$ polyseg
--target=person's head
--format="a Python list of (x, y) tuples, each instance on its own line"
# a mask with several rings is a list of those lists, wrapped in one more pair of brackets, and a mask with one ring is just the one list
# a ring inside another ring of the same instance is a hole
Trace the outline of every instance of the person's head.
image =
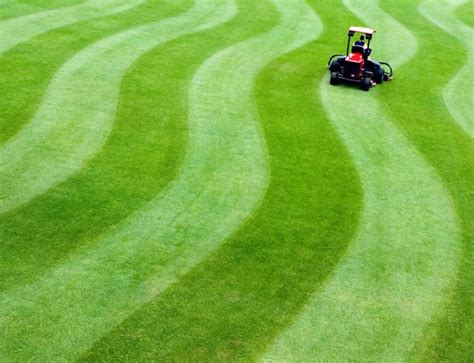
[(365, 40), (365, 36), (363, 35), (361, 35), (360, 38), (361, 41), (364, 41)]

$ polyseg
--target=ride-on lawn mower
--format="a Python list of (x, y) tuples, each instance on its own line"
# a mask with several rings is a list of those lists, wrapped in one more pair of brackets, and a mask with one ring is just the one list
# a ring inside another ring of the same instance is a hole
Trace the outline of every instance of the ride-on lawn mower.
[[(329, 69), (331, 73), (330, 85), (338, 85), (341, 81), (359, 84), (363, 90), (368, 91), (373, 86), (393, 79), (393, 71), (391, 66), (385, 62), (378, 62), (370, 59), (371, 52), (370, 43), (375, 31), (369, 28), (351, 26), (348, 31), (348, 38), (346, 51), (346, 55), (336, 54), (330, 57), (328, 64)], [(352, 46), (350, 54), (349, 50), (351, 43), (351, 38), (357, 33), (362, 34), (361, 39)], [(365, 46), (365, 39), (368, 41), (367, 46)]]

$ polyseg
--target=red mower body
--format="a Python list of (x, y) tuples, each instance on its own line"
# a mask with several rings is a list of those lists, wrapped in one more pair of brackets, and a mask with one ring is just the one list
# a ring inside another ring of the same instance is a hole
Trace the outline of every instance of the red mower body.
[(348, 67), (348, 68), (352, 70), (346, 75), (353, 79), (358, 80), (362, 79), (363, 75), (363, 71), (365, 62), (363, 55), (359, 53), (350, 53), (346, 58), (346, 62), (350, 65), (352, 66)]
[(350, 53), (348, 57), (346, 57), (346, 60), (349, 61), (353, 62), (360, 63), (363, 65), (364, 61), (363, 55), (359, 53)]

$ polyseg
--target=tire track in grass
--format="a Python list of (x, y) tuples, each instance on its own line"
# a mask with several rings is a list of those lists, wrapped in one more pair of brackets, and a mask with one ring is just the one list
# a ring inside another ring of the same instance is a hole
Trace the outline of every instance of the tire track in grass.
[[(332, 87), (326, 78), (320, 86), (320, 92), (328, 114), (353, 157), (360, 174), (364, 190), (364, 209), (358, 236), (323, 291), (316, 295), (293, 326), (279, 337), (270, 351), (264, 356), (264, 360), (304, 360), (310, 357), (317, 360), (393, 361), (407, 359), (415, 342), (424, 334), (424, 328), (444, 304), (457, 270), (459, 253), (457, 224), (450, 197), (438, 177), (389, 119), (376, 98), (380, 88), (366, 94), (351, 87)], [(412, 57), (417, 47), (415, 38), (400, 24), (381, 10), (376, 1), (345, 0), (344, 4), (371, 26), (379, 30), (374, 41), (374, 58), (389, 60), (396, 68)], [(330, 22), (330, 12), (324, 17)], [(342, 35), (346, 29), (338, 27)], [(365, 14), (362, 9), (371, 9)], [(394, 32), (397, 38), (389, 37)]]
[[(453, 197), (462, 228), (463, 242), (461, 264), (457, 277), (455, 291), (439, 318), (432, 322), (428, 328), (426, 336), (413, 350), (413, 356), (423, 361), (450, 361), (463, 362), (471, 361), (474, 354), (472, 338), (474, 334), (474, 222), (472, 218), (474, 211), (474, 140), (464, 132), (452, 118), (441, 97), (444, 88), (460, 67), (452, 67), (467, 55), (457, 41), (453, 41), (453, 36), (425, 19), (418, 11), (419, 1), (403, 0), (384, 0), (381, 4), (410, 29), (418, 38), (421, 54), (397, 72), (397, 82), (390, 87), (393, 91), (383, 96), (396, 120), (399, 125), (424, 156), (438, 171)], [(417, 75), (417, 92), (407, 92), (412, 86), (413, 74)]]
[[(247, 99), (240, 101), (236, 90), (212, 77), (204, 70), (196, 75), (190, 95), (190, 138), (188, 154), (182, 173), (164, 194), (132, 217), (120, 228), (98, 241), (95, 249), (83, 252), (29, 286), (3, 294), (0, 300), (2, 332), (2, 353), (4, 357), (47, 359), (72, 358), (140, 305), (154, 296), (188, 268), (202, 258), (231, 233), (253, 209), (266, 185), (267, 176), (265, 150), (260, 132), (252, 111), (246, 111)], [(210, 12), (207, 26), (229, 19), (235, 12), (234, 2), (226, 1), (217, 9), (215, 1), (200, 1), (196, 7)], [(226, 58), (223, 54), (226, 70), (233, 60)], [(209, 82), (217, 88), (208, 90)], [(235, 122), (239, 122), (240, 128), (235, 128)], [(226, 92), (226, 97), (221, 97), (221, 92)], [(244, 80), (238, 77), (235, 82)]]
[[(217, 54), (205, 63), (197, 74), (193, 83), (196, 91), (191, 91), (191, 105), (209, 105), (211, 114), (222, 108), (221, 103), (236, 104), (237, 112), (230, 110), (234, 122), (230, 125), (229, 134), (244, 134), (253, 139), (253, 134), (259, 133), (258, 120), (252, 96), (255, 79), (266, 64), (279, 55), (291, 51), (316, 37), (320, 32), (319, 21), (302, 1), (285, 2), (281, 1), (273, 1), (283, 16), (281, 24), (273, 30), (263, 35), (229, 48)], [(121, 360), (125, 359), (144, 360), (150, 359), (155, 360), (190, 361), (200, 360), (227, 359), (234, 354), (241, 356), (251, 353), (246, 348), (257, 348), (261, 343), (256, 344), (249, 338), (244, 344), (249, 345), (236, 352), (226, 342), (232, 345), (226, 333), (213, 335), (218, 327), (205, 318), (204, 327), (194, 323), (194, 319), (199, 319), (199, 312), (186, 325), (186, 320), (181, 318), (187, 313), (180, 310), (173, 310), (176, 305), (165, 298), (165, 304), (171, 311), (164, 312), (149, 311), (154, 307), (148, 306), (136, 316), (133, 316), (94, 347), (82, 358), (95, 361), (105, 359)], [(198, 297), (193, 294), (178, 302), (184, 302), (192, 310), (198, 306), (200, 301)], [(262, 177), (257, 175), (252, 178), (247, 177), (249, 184), (246, 194), (253, 190), (249, 185), (263, 185)], [(265, 156), (255, 150), (245, 157), (251, 159), (260, 158), (259, 163), (264, 163)], [(213, 216), (219, 224), (227, 224), (225, 214), (221, 210)], [(193, 102), (193, 94), (203, 94), (207, 95), (198, 102)], [(218, 286), (218, 293), (224, 290), (222, 286)], [(239, 279), (239, 271), (236, 271), (235, 279)], [(208, 346), (199, 345), (204, 340)], [(252, 165), (247, 165), (247, 169), (254, 169)], [(213, 283), (216, 276), (211, 276)], [(168, 290), (164, 293), (169, 298)], [(222, 276), (225, 285), (226, 277)], [(197, 234), (189, 231), (189, 235)], [(247, 128), (250, 123), (253, 128)], [(204, 310), (208, 311), (207, 304)], [(205, 275), (202, 282), (207, 279)], [(222, 235), (221, 240), (226, 237)]]
[(74, 23), (126, 11), (144, 3), (146, 0), (112, 0), (108, 1), (98, 0), (90, 0), (85, 3), (59, 9), (51, 10), (0, 21), (0, 54), (5, 52), (23, 42), (33, 37), (61, 27), (63, 27)]
[(422, 3), (419, 7), (420, 13), (427, 19), (437, 26), (450, 34), (454, 37), (465, 47), (468, 57), (466, 62), (461, 69), (446, 86), (443, 92), (443, 97), (446, 105), (451, 114), (460, 126), (470, 137), (474, 138), (474, 118), (473, 114), (474, 106), (473, 86), (474, 82), (474, 30), (456, 17), (456, 9), (467, 1), (465, 0), (448, 0), (438, 1), (429, 0)]
[(200, 24), (208, 15), (211, 9), (207, 3), (200, 0), (192, 10), (175, 18), (134, 28), (114, 35), (99, 41), (79, 53), (66, 63), (55, 75), (35, 116), (16, 136), (0, 148), (0, 183), (3, 187), (0, 196), (0, 213), (4, 213), (27, 202), (68, 178), (76, 172), (101, 149), (110, 133), (115, 116), (120, 85), (125, 71), (138, 57), (157, 45), (191, 32), (202, 30), (215, 24), (210, 21)]

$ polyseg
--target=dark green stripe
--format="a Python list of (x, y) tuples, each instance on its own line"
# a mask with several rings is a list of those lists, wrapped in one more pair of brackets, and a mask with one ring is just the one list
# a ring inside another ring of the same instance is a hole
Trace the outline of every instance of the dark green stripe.
[(456, 11), (456, 15), (464, 22), (471, 27), (474, 27), (474, 1), (471, 0), (458, 7)]
[[(361, 193), (359, 182), (348, 156), (325, 117), (315, 96), (315, 84), (327, 72), (319, 60), (324, 45), (313, 44), (276, 61), (259, 78), (256, 94), (270, 154), (271, 180), (268, 192), (261, 207), (242, 229), (211, 257), (184, 277), (155, 300), (133, 315), (96, 345), (83, 358), (90, 361), (137, 360), (196, 361), (247, 360), (255, 358), (296, 315), (310, 296), (324, 281), (340, 257), (355, 232), (361, 203)], [(251, 13), (246, 17), (255, 18)]]
[[(449, 114), (442, 100), (443, 88), (466, 61), (465, 50), (456, 40), (440, 30), (416, 12), (419, 1), (403, 0), (382, 0), (382, 6), (415, 34), (419, 46), (418, 57), (397, 71), (397, 78), (381, 96), (397, 124), (424, 157), (438, 172), (452, 196), (462, 229), (463, 244), (460, 268), (452, 302), (446, 308), (441, 321), (435, 323), (438, 327), (439, 335), (424, 342), (424, 360), (429, 361), (443, 360), (456, 362), (471, 361), (474, 356), (474, 345), (471, 340), (474, 335), (474, 148), (474, 142), (459, 127)], [(413, 355), (419, 356), (420, 351), (416, 350)]]
[(5, 20), (12, 18), (31, 14), (37, 12), (44, 11), (46, 9), (32, 5), (13, 2), (14, 3), (7, 3), (3, 5), (0, 5), (0, 21)]

